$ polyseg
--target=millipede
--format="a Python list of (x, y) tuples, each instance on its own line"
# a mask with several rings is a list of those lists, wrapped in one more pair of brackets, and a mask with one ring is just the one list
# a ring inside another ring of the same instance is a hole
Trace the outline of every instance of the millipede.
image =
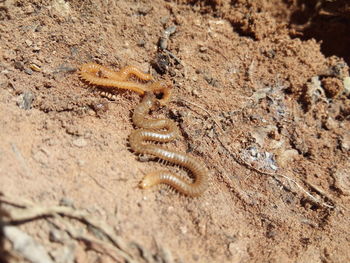
[[(170, 87), (158, 81), (154, 81), (153, 77), (149, 74), (143, 72), (134, 66), (127, 66), (120, 69), (120, 71), (114, 71), (104, 66), (100, 65), (96, 63), (91, 62), (82, 65), (79, 72), (80, 78), (91, 85), (104, 87), (105, 88), (114, 88), (128, 90), (133, 91), (141, 95), (142, 95), (146, 92), (151, 92), (162, 95), (162, 99), (159, 100), (161, 104), (166, 104), (170, 98), (171, 92)], [(143, 83), (129, 80), (133, 76), (143, 81), (151, 81), (148, 83)]]
[[(142, 180), (139, 185), (143, 189), (162, 184), (166, 184), (182, 194), (193, 197), (199, 196), (206, 190), (208, 183), (208, 171), (203, 163), (191, 156), (180, 152), (167, 149), (159, 145), (153, 144), (148, 142), (162, 143), (166, 143), (174, 140), (180, 138), (180, 131), (175, 122), (169, 119), (149, 119), (147, 116), (150, 110), (156, 110), (159, 106), (167, 103), (171, 95), (170, 87), (160, 82), (154, 80), (150, 74), (145, 73), (133, 66), (126, 66), (118, 71), (114, 71), (104, 66), (92, 62), (81, 65), (79, 73), (80, 78), (91, 85), (103, 87), (105, 89), (100, 93), (113, 96), (107, 89), (112, 89), (116, 88), (133, 91), (144, 96), (140, 104), (137, 105), (132, 116), (133, 123), (138, 129), (133, 131), (129, 137), (130, 148), (136, 153), (141, 154), (150, 155), (164, 161), (184, 168), (190, 172), (193, 178), (186, 178), (175, 174), (167, 170), (155, 171), (146, 175)], [(144, 82), (137, 82), (129, 79), (135, 77)], [(155, 96), (159, 94), (163, 95), (160, 100)]]
[(182, 167), (189, 171), (193, 177), (192, 181), (166, 170), (156, 171), (150, 173), (145, 176), (140, 183), (139, 186), (144, 189), (160, 184), (164, 184), (168, 185), (182, 194), (193, 197), (199, 196), (206, 190), (208, 182), (208, 172), (204, 164), (189, 155), (175, 151), (167, 149), (161, 146), (149, 143), (154, 142), (167, 143), (180, 137), (180, 132), (177, 126), (172, 120), (166, 119), (149, 119), (146, 117), (151, 109), (153, 110), (157, 109), (160, 103), (156, 98), (154, 94), (150, 92), (146, 92), (140, 104), (136, 105), (132, 118), (134, 125), (139, 128), (133, 131), (129, 137), (130, 148), (136, 153), (150, 155), (160, 159)]

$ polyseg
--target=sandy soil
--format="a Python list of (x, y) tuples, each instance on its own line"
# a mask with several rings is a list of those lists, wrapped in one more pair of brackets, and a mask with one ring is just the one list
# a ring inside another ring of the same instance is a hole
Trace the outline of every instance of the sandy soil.
[[(48, 207), (59, 205), (84, 211), (90, 216), (108, 224), (127, 247), (121, 249), (136, 262), (350, 262), (350, 198), (350, 116), (349, 41), (349, 6), (340, 1), (310, 1), (256, 1), (252, 0), (222, 1), (156, 1), (2, 0), (0, 6), (0, 191), (3, 195), (2, 210), (10, 214), (17, 208), (12, 205), (28, 200), (37, 205)], [(90, 60), (118, 70), (125, 65), (134, 65), (173, 85), (172, 101), (165, 107), (154, 113), (154, 117), (166, 116), (177, 122), (184, 138), (167, 146), (184, 151), (206, 163), (210, 173), (210, 186), (203, 196), (193, 199), (185, 197), (161, 187), (145, 190), (138, 189), (137, 184), (146, 173), (162, 167), (159, 162), (141, 161), (128, 148), (128, 136), (134, 128), (130, 119), (133, 108), (140, 102), (140, 96), (130, 92), (115, 91), (114, 99), (106, 98), (79, 80), (76, 69)], [(20, 223), (16, 226), (41, 245), (54, 262), (124, 262), (125, 258), (112, 252), (115, 247), (100, 233), (75, 220), (55, 215)], [(102, 249), (95, 244), (68, 234), (66, 223), (103, 242)], [(3, 248), (12, 254), (10, 262), (30, 261), (5, 238)], [(338, 29), (340, 33), (325, 34), (327, 26)], [(4, 198), (12, 199), (11, 206)]]

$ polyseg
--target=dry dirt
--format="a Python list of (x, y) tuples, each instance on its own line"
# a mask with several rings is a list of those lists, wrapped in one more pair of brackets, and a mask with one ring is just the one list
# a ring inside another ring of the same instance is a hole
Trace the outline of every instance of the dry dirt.
[[(29, 200), (36, 205), (48, 207), (59, 205), (82, 211), (101, 222), (106, 222), (127, 246), (119, 249), (138, 262), (350, 262), (350, 162), (350, 124), (349, 33), (349, 6), (346, 1), (248, 0), (199, 1), (37, 0), (1, 0), (0, 5), (0, 191), (2, 195), (3, 218), (11, 218), (19, 208), (16, 204)], [(173, 99), (165, 108), (153, 113), (154, 117), (165, 116), (177, 121), (184, 138), (168, 145), (190, 154), (206, 163), (210, 173), (210, 186), (202, 197), (190, 199), (161, 187), (144, 190), (137, 188), (138, 183), (146, 173), (162, 167), (160, 163), (152, 161), (143, 162), (128, 149), (128, 136), (134, 128), (130, 119), (133, 108), (140, 102), (140, 96), (134, 93), (116, 91), (114, 100), (102, 96), (80, 81), (76, 71), (80, 64), (92, 61), (116, 69), (128, 65), (134, 65), (154, 75), (156, 79), (172, 83)], [(54, 262), (124, 262), (125, 256), (113, 254), (116, 248), (104, 235), (83, 223), (57, 214), (52, 217), (39, 217), (17, 223), (16, 227), (36, 241), (33, 252), (40, 243)], [(29, 259), (5, 237), (2, 248), (11, 254), (10, 262), (36, 261)], [(102, 242), (101, 249), (93, 242), (67, 234), (69, 225)]]

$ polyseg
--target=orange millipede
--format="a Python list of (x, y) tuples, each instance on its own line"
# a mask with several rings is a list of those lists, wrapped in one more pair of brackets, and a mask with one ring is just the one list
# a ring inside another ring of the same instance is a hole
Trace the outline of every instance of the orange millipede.
[(145, 154), (154, 156), (158, 158), (183, 167), (190, 171), (195, 179), (192, 182), (168, 171), (157, 171), (147, 174), (140, 183), (140, 188), (148, 188), (160, 184), (165, 184), (169, 185), (180, 193), (193, 197), (201, 195), (207, 187), (208, 181), (208, 173), (204, 164), (190, 156), (179, 152), (166, 149), (157, 145), (146, 143), (148, 141), (161, 142), (163, 143), (171, 141), (179, 137), (181, 132), (173, 121), (168, 119), (148, 119), (145, 117), (151, 109), (155, 109), (158, 105), (158, 101), (153, 93), (146, 92), (142, 102), (136, 107), (132, 117), (133, 122), (139, 129), (132, 132), (129, 138), (130, 146), (133, 151), (140, 154)]
[(158, 94), (159, 93), (163, 94), (163, 98), (160, 100), (161, 104), (166, 104), (169, 99), (171, 94), (168, 86), (164, 85), (160, 82), (153, 82), (146, 84), (128, 80), (132, 75), (144, 81), (153, 81), (153, 77), (149, 74), (143, 72), (137, 68), (133, 66), (127, 66), (123, 68), (118, 72), (116, 72), (108, 68), (98, 64), (92, 62), (84, 64), (80, 67), (79, 75), (83, 80), (92, 85), (100, 86), (110, 88), (117, 88), (129, 90), (134, 91), (142, 95), (148, 91)]

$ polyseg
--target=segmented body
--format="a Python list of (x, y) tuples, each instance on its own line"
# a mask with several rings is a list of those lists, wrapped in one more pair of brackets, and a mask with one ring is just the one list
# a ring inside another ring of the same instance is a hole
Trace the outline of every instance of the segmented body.
[[(152, 92), (156, 94), (160, 93), (163, 94), (163, 98), (159, 101), (164, 104), (169, 100), (170, 96), (170, 88), (160, 82), (154, 82), (152, 76), (141, 71), (137, 68), (133, 66), (127, 66), (116, 72), (108, 68), (98, 64), (94, 63), (88, 63), (82, 65), (79, 72), (80, 78), (92, 85), (100, 86), (108, 88), (116, 88), (134, 91), (142, 95), (146, 92)], [(133, 76), (134, 76), (141, 80), (146, 81), (153, 81), (149, 83), (142, 83), (128, 80)]]
[(142, 101), (136, 108), (133, 114), (133, 122), (139, 129), (132, 132), (129, 138), (131, 149), (137, 153), (151, 155), (174, 164), (184, 167), (192, 173), (193, 178), (192, 182), (189, 180), (168, 171), (156, 171), (146, 175), (140, 183), (140, 188), (148, 188), (158, 184), (165, 184), (169, 185), (181, 193), (193, 197), (201, 195), (207, 187), (207, 183), (208, 179), (207, 170), (204, 164), (190, 156), (179, 152), (166, 149), (158, 145), (147, 143), (147, 141), (161, 142), (163, 143), (171, 141), (179, 137), (180, 133), (178, 128), (174, 122), (168, 119), (150, 119), (146, 118), (150, 109), (157, 106), (157, 100), (153, 94), (147, 92)]

